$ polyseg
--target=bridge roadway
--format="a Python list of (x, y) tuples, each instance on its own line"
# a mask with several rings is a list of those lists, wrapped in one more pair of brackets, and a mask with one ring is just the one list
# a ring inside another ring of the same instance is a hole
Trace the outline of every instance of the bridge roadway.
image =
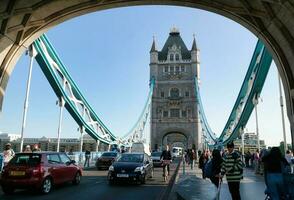
[[(30, 190), (16, 190), (13, 195), (4, 195), (0, 188), (0, 200), (40, 200), (77, 199), (82, 200), (87, 199), (98, 200), (128, 200), (133, 199), (148, 200), (152, 199), (155, 200), (159, 199), (164, 193), (167, 186), (169, 184), (163, 181), (162, 172), (162, 168), (154, 168), (154, 178), (146, 180), (146, 184), (142, 185), (128, 184), (119, 184), (112, 186), (109, 185), (107, 179), (107, 171), (97, 171), (97, 169), (91, 168), (93, 169), (84, 170), (83, 177), (81, 182), (79, 186), (74, 186), (70, 183), (69, 183), (55, 187), (48, 195), (42, 195), (34, 191)], [(174, 174), (177, 162), (173, 162), (171, 168), (171, 175)]]

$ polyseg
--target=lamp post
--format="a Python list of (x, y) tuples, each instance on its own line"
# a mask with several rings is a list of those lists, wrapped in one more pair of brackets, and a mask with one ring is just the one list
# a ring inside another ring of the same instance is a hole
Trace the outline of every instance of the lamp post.
[(281, 111), (282, 119), (282, 125), (283, 131), (284, 147), (284, 152), (286, 156), (287, 146), (286, 136), (285, 125), (284, 113), (283, 102), (283, 98), (281, 86), (281, 82), (280, 77), (278, 72), (278, 80), (279, 86), (280, 102)]
[(21, 134), (20, 151), (21, 152), (23, 151), (24, 133), (25, 128), (26, 124), (27, 113), (28, 109), (29, 101), (30, 88), (32, 72), (33, 62), (33, 60), (35, 56), (35, 54), (33, 46), (31, 45), (29, 48), (28, 53), (30, 57), (30, 61), (28, 77), (26, 91), (26, 96), (24, 104), (24, 108), (22, 124)]
[(258, 149), (260, 152), (260, 144), (259, 133), (258, 120), (258, 116), (257, 105), (259, 101), (258, 98), (259, 100), (259, 95), (257, 94), (256, 93), (253, 99), (253, 102), (255, 110), (256, 126), (257, 142)]

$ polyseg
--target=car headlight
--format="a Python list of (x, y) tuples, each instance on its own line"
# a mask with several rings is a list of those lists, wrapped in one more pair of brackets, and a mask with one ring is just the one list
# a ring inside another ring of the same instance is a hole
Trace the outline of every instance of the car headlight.
[(143, 172), (143, 168), (144, 170), (143, 166), (139, 167), (136, 167), (134, 171), (135, 172)]
[(109, 171), (114, 171), (114, 167), (112, 165), (109, 167)]

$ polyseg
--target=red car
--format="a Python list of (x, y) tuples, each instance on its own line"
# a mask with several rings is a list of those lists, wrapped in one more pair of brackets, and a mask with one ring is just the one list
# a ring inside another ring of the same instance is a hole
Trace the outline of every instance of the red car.
[(66, 182), (71, 182), (75, 185), (78, 185), (80, 182), (82, 174), (82, 169), (74, 163), (76, 162), (70, 159), (65, 153), (49, 152), (39, 152), (37, 153), (17, 153), (3, 169), (1, 175), (1, 183), (2, 189), (5, 194), (9, 194), (13, 193), (15, 189), (22, 188), (34, 188), (38, 189), (41, 193), (46, 194), (50, 192), (54, 183), (54, 185), (60, 184)]

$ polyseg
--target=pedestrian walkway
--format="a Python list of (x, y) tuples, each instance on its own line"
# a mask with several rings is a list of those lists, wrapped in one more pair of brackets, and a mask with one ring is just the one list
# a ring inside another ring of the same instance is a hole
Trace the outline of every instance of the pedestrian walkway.
[[(172, 199), (184, 199), (186, 200), (199, 199), (203, 200), (214, 199), (216, 194), (216, 187), (211, 183), (209, 179), (202, 179), (202, 172), (196, 165), (192, 171), (190, 166), (186, 164), (185, 165), (181, 164), (175, 184), (173, 188), (173, 192), (177, 197)], [(264, 192), (265, 188), (264, 180), (263, 176), (257, 175), (250, 169), (244, 168), (244, 179), (241, 180), (240, 189), (241, 196), (242, 200), (259, 200), (265, 198)], [(223, 182), (221, 186), (220, 199), (223, 200), (232, 200), (230, 195), (228, 185), (224, 176)]]

